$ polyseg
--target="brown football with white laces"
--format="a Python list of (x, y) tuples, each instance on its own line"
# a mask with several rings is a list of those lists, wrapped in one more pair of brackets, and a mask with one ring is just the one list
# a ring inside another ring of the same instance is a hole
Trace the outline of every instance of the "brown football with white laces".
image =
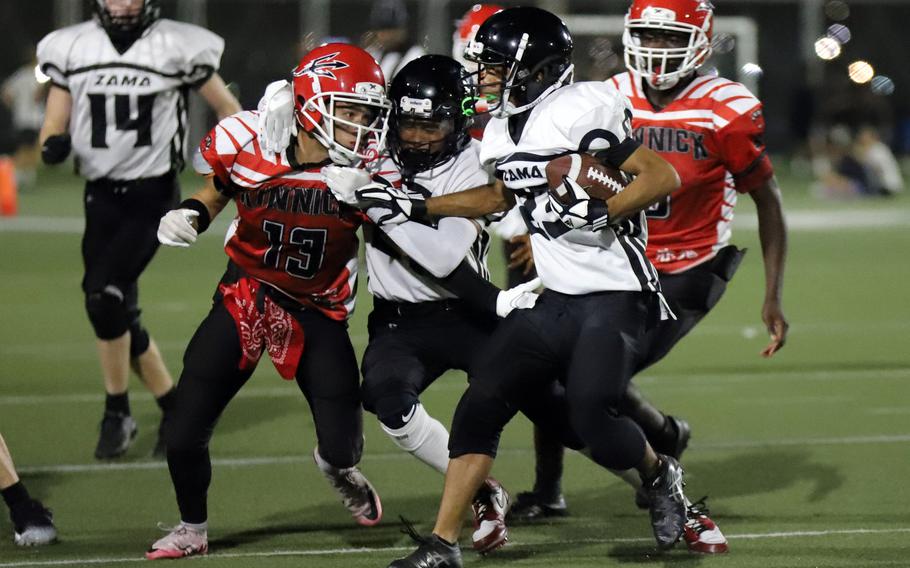
[(604, 164), (592, 155), (585, 153), (571, 153), (552, 160), (547, 165), (545, 169), (549, 190), (560, 202), (565, 203), (570, 202), (570, 195), (563, 183), (564, 176), (576, 181), (581, 188), (591, 197), (606, 200), (620, 192), (624, 189), (628, 182), (624, 174), (618, 169)]

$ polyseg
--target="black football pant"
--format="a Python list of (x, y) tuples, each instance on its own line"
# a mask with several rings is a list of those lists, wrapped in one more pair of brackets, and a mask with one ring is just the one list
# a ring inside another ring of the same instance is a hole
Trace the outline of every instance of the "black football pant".
[[(167, 426), (167, 455), (169, 468), (183, 522), (200, 523), (207, 520), (207, 492), (211, 479), (211, 464), (208, 447), (215, 426), (222, 412), (251, 375), (253, 371), (240, 371), (237, 366), (242, 354), (234, 321), (220, 300), (216, 299), (212, 309), (196, 331), (184, 354), (184, 368), (177, 386), (176, 406)], [(332, 320), (314, 311), (299, 310), (292, 313), (304, 329), (305, 347), (296, 376), (296, 381), (312, 412), (320, 455), (331, 465), (342, 469), (360, 462), (363, 446), (362, 419), (359, 392), (359, 377), (355, 355), (345, 323)], [(259, 364), (270, 364), (266, 352)]]
[[(617, 412), (630, 379), (644, 357), (644, 338), (660, 318), (657, 294), (617, 291), (575, 296), (546, 290), (533, 309), (516, 310), (496, 329), (456, 410), (450, 438), (450, 456), (454, 458), (467, 454), (483, 454), (495, 456), (502, 428), (518, 411), (524, 412), (537, 426), (557, 434), (568, 447), (588, 447), (597, 463), (607, 468), (626, 469), (637, 466), (644, 458), (645, 436), (635, 422)], [(565, 397), (557, 396), (561, 386)]]
[[(745, 252), (731, 245), (722, 249), (711, 261), (677, 274), (661, 273), (660, 280), (663, 292), (677, 318), (662, 321), (648, 333), (645, 341), (646, 353), (636, 374), (660, 360), (707, 315), (719, 301), (740, 264)], [(535, 426), (536, 470), (535, 492), (548, 500), (555, 500), (560, 492), (560, 480), (562, 473), (562, 446), (566, 445), (559, 438), (558, 432), (550, 432)], [(668, 432), (664, 415), (642, 396), (634, 382), (629, 382), (626, 394), (617, 408), (621, 413), (631, 418), (641, 427), (652, 446), (673, 443), (668, 437), (675, 438), (675, 432)]]
[(402, 428), (401, 415), (419, 401), (419, 395), (442, 374), (452, 368), (469, 372), (487, 342), (496, 322), (492, 317), (471, 310), (458, 300), (412, 303), (393, 302), (374, 297), (374, 308), (369, 317), (368, 328), (370, 340), (363, 357), (362, 367), (363, 379), (362, 392), (364, 409), (376, 414), (381, 422), (391, 428)]
[(84, 197), (86, 225), (82, 241), (82, 253), (85, 271), (82, 286), (86, 299), (86, 308), (97, 337), (107, 340), (116, 338), (131, 330), (131, 356), (136, 357), (148, 348), (148, 337), (140, 322), (137, 280), (158, 249), (157, 230), (160, 218), (176, 205), (181, 194), (175, 175), (171, 173), (160, 177), (125, 181), (101, 179), (86, 182)]

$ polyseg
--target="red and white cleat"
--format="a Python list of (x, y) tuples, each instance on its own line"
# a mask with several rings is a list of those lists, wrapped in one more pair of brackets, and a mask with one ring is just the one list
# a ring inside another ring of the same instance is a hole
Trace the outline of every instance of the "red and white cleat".
[(314, 460), (328, 482), (337, 492), (341, 498), (343, 503), (357, 523), (363, 526), (374, 526), (382, 520), (382, 504), (379, 496), (370, 482), (356, 466), (345, 468), (336, 468), (325, 462), (318, 452), (318, 447), (314, 452)]
[(207, 539), (207, 531), (198, 531), (188, 527), (182, 523), (172, 528), (162, 528), (170, 532), (154, 543), (145, 555), (148, 560), (167, 559), (174, 559), (197, 555), (206, 555), (208, 550)]
[(728, 546), (727, 541), (720, 529), (708, 515), (709, 512), (705, 504), (705, 497), (695, 503), (689, 504), (687, 508), (687, 520), (685, 524), (683, 537), (689, 550), (696, 553), (707, 554), (720, 554), (728, 552)]
[(507, 492), (498, 481), (491, 477), (486, 479), (472, 502), (475, 530), (472, 535), (473, 547), (478, 553), (485, 555), (503, 546), (508, 541), (508, 531), (505, 520), (510, 504), (509, 496)]

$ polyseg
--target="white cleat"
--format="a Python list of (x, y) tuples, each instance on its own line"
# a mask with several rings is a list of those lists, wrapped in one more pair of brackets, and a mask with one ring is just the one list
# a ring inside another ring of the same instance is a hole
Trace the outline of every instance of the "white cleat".
[(328, 482), (340, 495), (343, 503), (357, 523), (363, 526), (373, 526), (379, 523), (382, 517), (382, 507), (380, 498), (370, 482), (356, 466), (342, 469), (331, 466), (319, 455), (317, 447), (314, 451), (314, 460)]
[(165, 559), (174, 559), (197, 555), (204, 555), (208, 553), (207, 531), (203, 530), (199, 531), (188, 527), (181, 523), (174, 527), (159, 527), (165, 530), (169, 530), (168, 534), (155, 542), (145, 554), (146, 558), (150, 560)]

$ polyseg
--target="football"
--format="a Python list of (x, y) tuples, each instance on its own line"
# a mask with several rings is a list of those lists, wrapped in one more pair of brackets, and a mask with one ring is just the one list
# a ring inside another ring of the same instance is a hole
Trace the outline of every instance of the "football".
[(605, 165), (592, 155), (584, 153), (573, 153), (551, 160), (547, 165), (545, 169), (549, 190), (559, 201), (564, 203), (568, 201), (569, 195), (563, 184), (563, 176), (574, 179), (584, 190), (591, 197), (605, 200), (620, 192), (628, 183), (624, 174), (618, 169)]

